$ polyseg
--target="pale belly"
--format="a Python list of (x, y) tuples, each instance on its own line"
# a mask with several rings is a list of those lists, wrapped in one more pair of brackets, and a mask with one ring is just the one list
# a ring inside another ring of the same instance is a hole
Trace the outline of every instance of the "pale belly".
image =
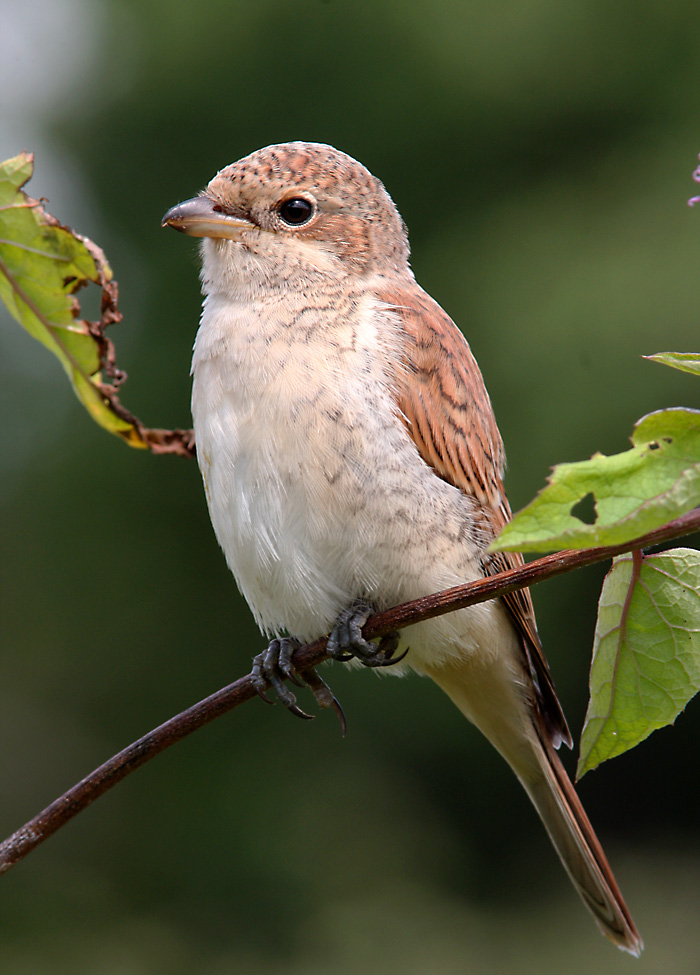
[[(231, 395), (222, 396), (216, 406), (194, 410), (196, 442), (213, 526), (230, 568), (261, 629), (272, 636), (287, 633), (305, 641), (329, 632), (339, 612), (359, 597), (381, 609), (480, 577), (479, 548), (475, 540), (470, 501), (424, 464), (399, 421), (378, 402), (365, 401), (360, 411), (348, 414), (347, 399), (332, 392), (281, 411), (266, 402), (244, 411)], [(402, 631), (402, 637), (411, 647), (410, 666), (423, 671), (422, 658), (432, 663), (482, 647), (495, 605), (484, 605)]]
[[(289, 342), (256, 343), (260, 324), (240, 319), (216, 343), (206, 333), (204, 351), (196, 346), (192, 406), (198, 458), (204, 480), (212, 523), (230, 568), (262, 631), (272, 635), (289, 634), (305, 641), (329, 632), (339, 612), (361, 597), (380, 610), (481, 576), (480, 555), (485, 543), (476, 527), (475, 503), (425, 465), (395, 410), (387, 385), (381, 381), (381, 357), (371, 353), (353, 364), (345, 347), (343, 369), (333, 364), (334, 345), (326, 355), (299, 342), (290, 352)], [(487, 645), (494, 616), (504, 613), (499, 604), (489, 603), (402, 630), (402, 639), (410, 645), (409, 666), (419, 670), (454, 657), (463, 657)]]

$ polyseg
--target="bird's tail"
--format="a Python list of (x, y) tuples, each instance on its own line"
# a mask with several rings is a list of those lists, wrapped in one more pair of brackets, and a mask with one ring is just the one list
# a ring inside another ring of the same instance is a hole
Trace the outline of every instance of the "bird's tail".
[(541, 818), (569, 876), (584, 902), (592, 913), (602, 933), (620, 948), (639, 957), (643, 944), (599, 841), (570, 780), (553, 746), (543, 734), (542, 749), (542, 776), (530, 782), (521, 780)]
[[(465, 715), (474, 722), (510, 764), (530, 797), (572, 882), (594, 917), (602, 933), (620, 948), (638, 956), (642, 949), (643, 943), (628, 910), (599, 841), (565, 770), (538, 715), (523, 714), (522, 700), (500, 701), (506, 707), (494, 708), (494, 694), (486, 708), (483, 704), (490, 694), (482, 672), (479, 682), (465, 681), (465, 674), (445, 669), (430, 674)], [(471, 689), (478, 684), (483, 692), (476, 701)]]

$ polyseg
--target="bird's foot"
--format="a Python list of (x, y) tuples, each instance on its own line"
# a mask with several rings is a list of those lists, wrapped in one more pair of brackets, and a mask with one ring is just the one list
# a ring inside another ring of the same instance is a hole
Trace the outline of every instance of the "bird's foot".
[(327, 642), (327, 652), (333, 659), (346, 662), (354, 658), (359, 660), (364, 665), (370, 667), (384, 667), (393, 665), (399, 662), (405, 657), (407, 650), (397, 658), (393, 657), (399, 643), (399, 631), (393, 631), (381, 637), (377, 644), (364, 639), (362, 628), (375, 609), (364, 600), (355, 600), (348, 608), (340, 613)]
[(267, 703), (272, 703), (266, 692), (270, 687), (284, 706), (298, 717), (311, 720), (314, 716), (305, 712), (298, 706), (296, 695), (286, 684), (287, 679), (298, 687), (308, 686), (312, 692), (317, 703), (322, 708), (332, 708), (340, 720), (343, 737), (346, 732), (346, 721), (342, 708), (325, 681), (311, 668), (300, 673), (293, 664), (293, 653), (302, 645), (293, 638), (272, 639), (267, 649), (253, 658), (252, 679), (256, 692)]

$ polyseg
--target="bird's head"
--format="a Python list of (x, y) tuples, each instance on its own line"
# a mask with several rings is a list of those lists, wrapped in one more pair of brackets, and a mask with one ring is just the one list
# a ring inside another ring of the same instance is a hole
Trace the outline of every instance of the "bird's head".
[(294, 281), (308, 281), (319, 274), (344, 276), (399, 272), (407, 267), (409, 252), (406, 230), (396, 207), (380, 181), (353, 158), (329, 146), (315, 143), (295, 142), (263, 148), (221, 170), (199, 196), (173, 207), (163, 217), (163, 225), (203, 239), (203, 276), (206, 286), (241, 287), (241, 278), (260, 279), (260, 285), (293, 286)]

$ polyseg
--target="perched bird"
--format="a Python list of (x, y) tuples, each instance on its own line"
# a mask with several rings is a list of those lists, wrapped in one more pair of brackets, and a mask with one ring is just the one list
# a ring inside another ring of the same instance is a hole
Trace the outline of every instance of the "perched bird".
[[(329, 648), (341, 658), (349, 651), (368, 664), (390, 664), (397, 639), (378, 646), (365, 642), (359, 630), (370, 613), (521, 564), (520, 555), (487, 552), (487, 546), (511, 515), (502, 482), (505, 452), (479, 368), (462, 334), (436, 302), (417, 285), (410, 267), (406, 227), (382, 183), (357, 161), (327, 145), (297, 142), (266, 147), (221, 170), (199, 196), (169, 210), (162, 223), (202, 239), (203, 312), (194, 348), (192, 408), (197, 452), (214, 530), (239, 587), (263, 632), (275, 638), (256, 664), (258, 679), (282, 690), (282, 675), (292, 674), (295, 643), (331, 633)], [(401, 630), (399, 650), (408, 652), (391, 670), (411, 669), (434, 680), (505, 758), (531, 798), (571, 879), (606, 937), (635, 955), (643, 945), (601, 847), (555, 750), (571, 738), (538, 637), (530, 593), (525, 590)]]

